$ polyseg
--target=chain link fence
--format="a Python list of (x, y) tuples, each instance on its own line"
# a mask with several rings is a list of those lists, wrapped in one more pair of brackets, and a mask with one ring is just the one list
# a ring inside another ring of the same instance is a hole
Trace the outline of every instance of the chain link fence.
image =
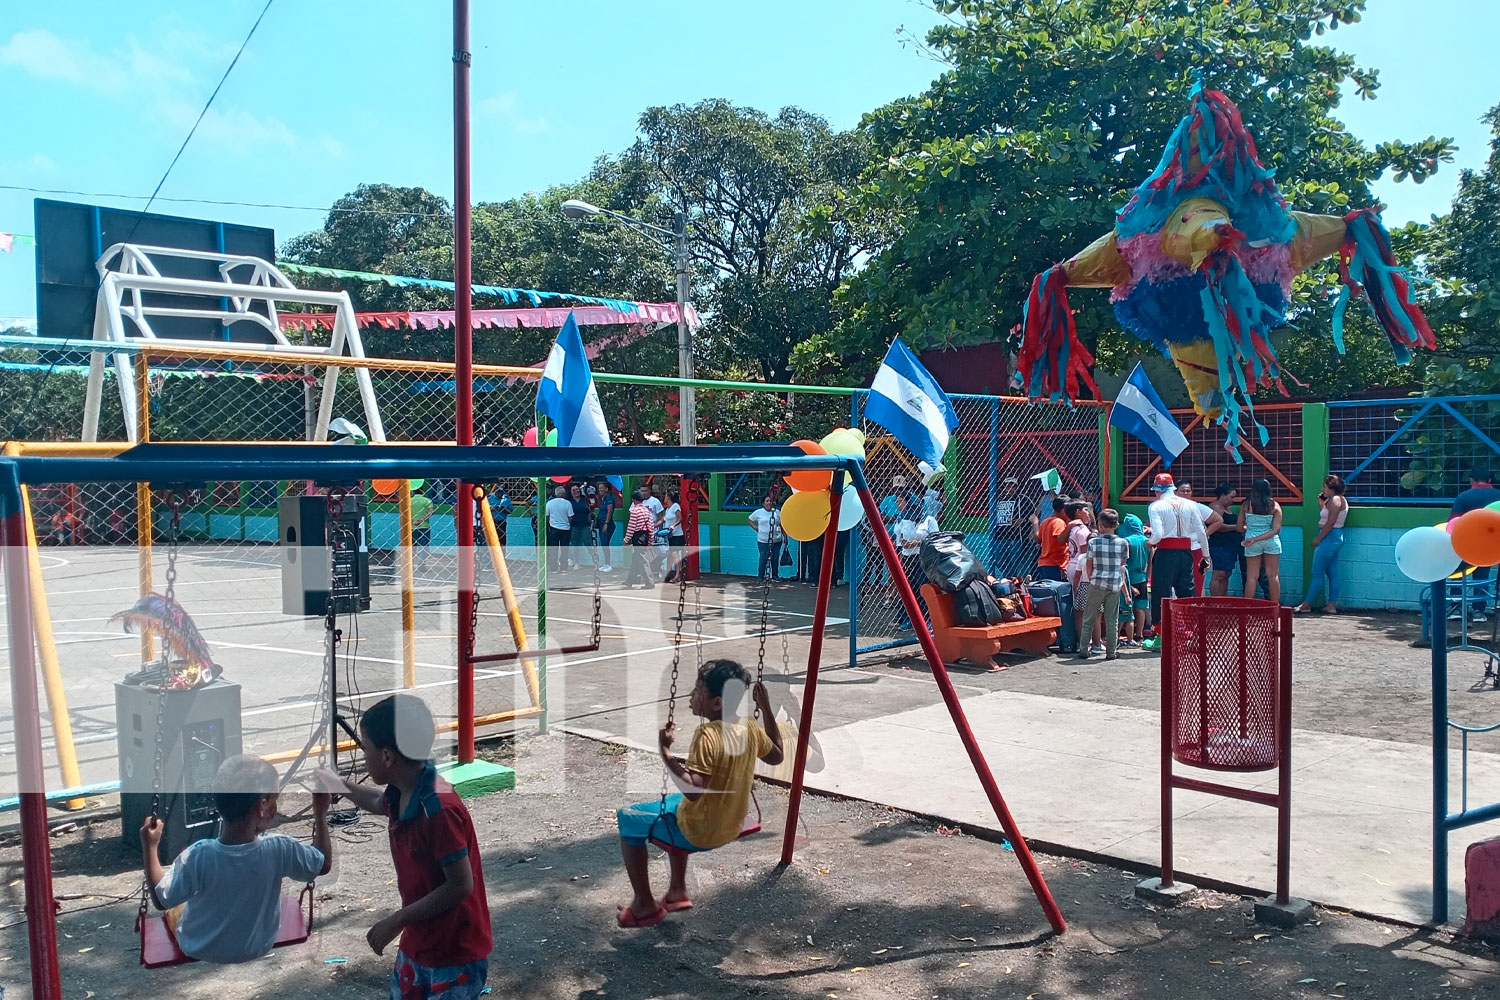
[[(898, 519), (933, 514), (942, 530), (964, 532), (968, 547), (997, 575), (1018, 576), (1033, 571), (1038, 553), (1031, 522), (1043, 498), (1041, 483), (1033, 478), (1055, 468), (1067, 494), (1099, 501), (1102, 493), (1100, 442), (1104, 408), (1096, 405), (1030, 404), (1020, 399), (989, 396), (952, 396), (960, 423), (944, 462), (944, 474), (925, 488), (914, 457), (883, 428), (862, 419), (868, 392), (859, 392), (853, 400), (853, 411), (866, 435), (867, 475), (882, 512), (882, 524), (861, 523), (853, 534), (852, 556), (854, 652), (868, 652), (914, 642), (873, 532), (894, 531)], [(915, 590), (922, 578), (912, 559), (904, 564)], [(835, 579), (846, 578), (838, 567)]]

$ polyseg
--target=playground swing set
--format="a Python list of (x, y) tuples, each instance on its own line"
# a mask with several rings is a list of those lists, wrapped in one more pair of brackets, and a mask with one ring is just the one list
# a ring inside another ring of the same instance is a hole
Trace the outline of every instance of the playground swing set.
[[(675, 469), (715, 472), (829, 470), (833, 472), (826, 544), (834, 544), (844, 477), (850, 479), (868, 518), (878, 524), (880, 514), (864, 474), (863, 458), (851, 455), (808, 455), (798, 449), (769, 446), (574, 448), (561, 455), (557, 449), (437, 445), (385, 445), (332, 449), (316, 444), (141, 444), (112, 458), (12, 457), (0, 458), (0, 525), (3, 529), (9, 648), (15, 714), (25, 895), (34, 996), (41, 1000), (61, 1000), (55, 902), (53, 894), (26, 526), (23, 519), (22, 486), (71, 482), (172, 483), (268, 478), (322, 482), (355, 482), (382, 477), (402, 478), (445, 477), (470, 485), (505, 475), (534, 478), (604, 469), (616, 474), (638, 475)], [(1063, 933), (1067, 924), (994, 779), (928, 628), (918, 627), (917, 638), (980, 783), (1054, 932)], [(789, 805), (783, 832), (781, 864), (790, 864), (794, 855), (832, 582), (833, 560), (823, 561), (818, 582), (801, 716), (796, 731)], [(142, 960), (153, 967), (180, 962), (158, 917), (142, 913)], [(475, 718), (472, 697), (475, 655), (460, 656), (458, 722), (461, 746), (471, 746)], [(888, 535), (877, 531), (876, 540), (902, 602), (914, 623), (924, 620)], [(312, 927), (312, 910), (291, 912), (285, 900), (286, 942), (306, 938)], [(680, 581), (675, 667), (679, 665), (687, 581)], [(337, 718), (330, 720), (325, 748), (337, 749)], [(756, 678), (764, 676), (764, 633)], [(742, 835), (757, 827), (759, 804)], [(762, 622), (766, 622), (768, 594), (763, 593)], [(167, 587), (175, 602), (173, 580)]]

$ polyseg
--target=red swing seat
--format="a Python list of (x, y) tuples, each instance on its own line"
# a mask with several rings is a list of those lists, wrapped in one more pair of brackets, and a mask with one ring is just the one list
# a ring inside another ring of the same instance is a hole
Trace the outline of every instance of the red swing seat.
[[(140, 934), (140, 962), (144, 967), (151, 969), (197, 962), (181, 950), (164, 914), (147, 912), (150, 904), (143, 902), (137, 920), (137, 929)], [(308, 883), (297, 897), (285, 895), (280, 898), (280, 927), (274, 947), (303, 943), (309, 939), (314, 924), (313, 897), (314, 883)]]
[[(752, 810), (747, 813), (740, 831), (735, 840), (760, 833), (762, 828), (762, 815), (758, 800), (752, 787), (751, 794)], [(670, 854), (682, 854), (691, 853), (651, 835), (649, 842)]]

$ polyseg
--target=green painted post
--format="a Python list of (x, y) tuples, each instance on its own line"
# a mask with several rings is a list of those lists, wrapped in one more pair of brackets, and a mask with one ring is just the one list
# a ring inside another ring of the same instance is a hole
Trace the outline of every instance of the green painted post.
[(722, 573), (721, 554), (721, 534), (725, 483), (723, 474), (715, 474), (710, 477), (708, 484), (708, 509), (700, 513), (700, 520), (707, 518), (709, 529), (709, 572)]
[(1302, 527), (1303, 547), (1303, 568), (1304, 586), (1300, 589), (1305, 598), (1307, 588), (1305, 582), (1310, 578), (1313, 544), (1318, 528), (1319, 509), (1317, 495), (1330, 471), (1330, 450), (1328, 409), (1324, 403), (1308, 403), (1302, 405), (1303, 502), (1297, 513), (1296, 522)]

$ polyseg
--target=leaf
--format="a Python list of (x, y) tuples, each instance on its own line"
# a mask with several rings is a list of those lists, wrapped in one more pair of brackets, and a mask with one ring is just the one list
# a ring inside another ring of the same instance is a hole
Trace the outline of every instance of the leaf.
[(1209, 960), (1208, 964), (1215, 965), (1224, 965), (1223, 961), (1215, 959), (1216, 960)]
[(84, 954), (93, 951), (95, 946), (89, 946), (78, 949), (78, 954)]
[(856, 966), (849, 970), (853, 973), (859, 973), (863, 972), (868, 971), (867, 967), (860, 966)]
[(1269, 938), (1271, 934), (1265, 933), (1257, 933), (1253, 935), (1253, 940), (1264, 940)]
[(966, 968), (971, 966), (971, 962), (966, 961), (958, 964), (958, 968)]

